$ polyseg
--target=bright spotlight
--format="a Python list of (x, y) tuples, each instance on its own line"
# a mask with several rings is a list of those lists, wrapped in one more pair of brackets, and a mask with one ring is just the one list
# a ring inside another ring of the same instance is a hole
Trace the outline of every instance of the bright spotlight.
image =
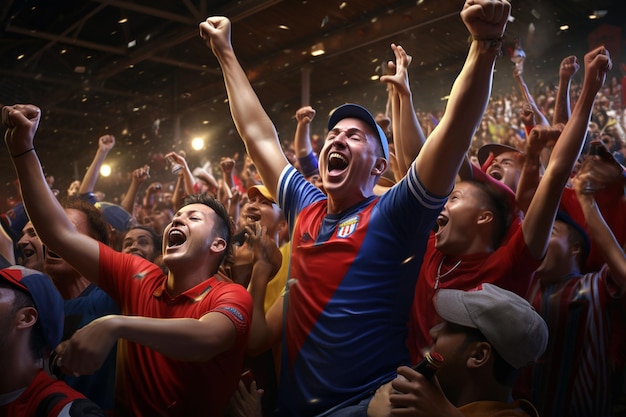
[(204, 140), (203, 138), (197, 137), (192, 140), (191, 145), (194, 150), (199, 150), (203, 149), (205, 145)]
[(107, 164), (103, 164), (100, 169), (100, 175), (104, 177), (106, 177), (110, 176), (111, 172), (111, 166)]

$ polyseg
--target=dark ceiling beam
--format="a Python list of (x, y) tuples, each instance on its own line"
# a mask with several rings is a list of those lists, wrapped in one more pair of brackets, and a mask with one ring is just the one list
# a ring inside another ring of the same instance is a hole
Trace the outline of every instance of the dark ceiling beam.
[(137, 51), (132, 55), (126, 59), (112, 64), (100, 71), (95, 75), (95, 79), (102, 81), (106, 80), (145, 60), (150, 60), (155, 57), (158, 52), (178, 45), (188, 40), (198, 36), (198, 30), (196, 29), (193, 31), (186, 32), (172, 39), (153, 43)]
[(8, 24), (6, 28), (6, 32), (14, 33), (29, 37), (42, 39), (52, 41), (56, 43), (63, 43), (80, 47), (118, 55), (127, 55), (127, 48), (118, 48), (102, 44), (54, 34), (44, 32), (33, 29), (24, 28)]
[[(317, 60), (319, 61), (328, 59), (348, 53), (354, 50), (360, 49), (372, 44), (378, 43), (386, 39), (391, 39), (404, 33), (416, 30), (420, 28), (433, 25), (447, 20), (452, 18), (456, 18), (460, 15), (457, 10), (435, 18), (418, 22), (410, 26), (406, 26), (399, 30), (389, 32), (381, 33), (376, 37), (370, 38), (365, 42), (360, 41), (352, 43), (347, 42), (337, 49), (327, 54), (321, 55)], [(385, 20), (383, 25), (387, 28), (394, 28), (403, 23), (404, 18), (396, 14), (392, 14)], [(346, 39), (341, 33), (332, 35), (338, 39)], [(333, 39), (330, 40), (332, 45)]]
[[(55, 107), (47, 110), (47, 115), (54, 117), (55, 115), (64, 116), (76, 117), (81, 118), (88, 117), (91, 119), (95, 118), (105, 123), (109, 123), (116, 122), (119, 118), (119, 116), (102, 114), (102, 112), (92, 111), (84, 111), (68, 109), (68, 108)], [(44, 105), (44, 111), (46, 108)]]
[[(60, 35), (51, 34), (39, 31), (22, 28), (8, 24), (7, 31), (23, 35), (52, 41), (43, 48), (47, 48), (57, 43), (63, 43), (114, 54), (119, 55), (127, 55), (127, 48), (117, 48)], [(163, 57), (153, 56), (151, 50), (145, 58), (157, 62), (181, 68), (189, 69), (195, 71), (212, 73), (217, 75), (222, 74), (218, 71), (204, 66), (194, 65), (180, 61)], [(165, 44), (159, 45), (159, 49), (177, 45), (197, 35), (195, 30), (193, 34), (189, 33), (179, 38), (173, 40)], [(119, 70), (113, 72), (101, 73), (95, 78), (99, 80), (104, 80), (133, 64), (131, 63)], [(142, 58), (139, 57), (131, 61), (141, 62)], [(36, 53), (41, 53), (41, 50)]]
[[(99, 5), (82, 18), (73, 24), (69, 26), (66, 30), (62, 32), (60, 36), (65, 36), (77, 29), (82, 28), (85, 22), (86, 22), (102, 10), (106, 5)], [(37, 59), (46, 51), (56, 44), (57, 44), (57, 40), (51, 40), (45, 45), (24, 61), (24, 66), (28, 66), (33, 60)]]
[(110, 6), (119, 8), (124, 10), (128, 10), (151, 16), (161, 18), (175, 22), (190, 25), (194, 25), (198, 23), (195, 17), (184, 16), (162, 10), (149, 7), (126, 1), (114, 0), (92, 0), (92, 1)]
[[(317, 35), (284, 49), (296, 51), (289, 56), (289, 66), (298, 68), (306, 64), (311, 64), (351, 52), (416, 29), (440, 23), (451, 18), (458, 18), (459, 14), (457, 5), (452, 2), (447, 8), (441, 5), (436, 18), (430, 18), (428, 13), (420, 13), (422, 6), (415, 6), (415, 2), (411, 1), (400, 7), (395, 8), (393, 13), (385, 13), (388, 8), (376, 10), (366, 16), (357, 23), (345, 26), (328, 33), (323, 37)], [(260, 78), (267, 74), (273, 74), (279, 69), (283, 70), (286, 62), (286, 54), (279, 52), (249, 68), (249, 72), (258, 73)], [(298, 52), (308, 50), (316, 43), (320, 41), (324, 43), (326, 54), (314, 58), (309, 54), (302, 54)], [(372, 18), (376, 18), (376, 22), (372, 23)]]
[(9, 13), (13, 9), (13, 5), (14, 1), (12, 0), (6, 0), (1, 3), (0, 12), (0, 24), (3, 24), (6, 20)]
[(199, 11), (191, 1), (192, 0), (183, 0), (183, 3), (185, 6), (190, 12), (194, 17), (194, 18), (198, 20), (203, 18)]
[(219, 13), (224, 16), (226, 16), (233, 22), (237, 22), (271, 7), (283, 1), (284, 0), (249, 0), (240, 2), (236, 5), (231, 7), (227, 7), (220, 11), (216, 11), (213, 15), (217, 15)]
[(78, 90), (80, 89), (115, 96), (131, 98), (137, 97), (140, 93), (101, 87), (98, 86), (86, 85), (81, 82), (74, 82), (67, 79), (47, 76), (39, 74), (20, 71), (13, 71), (0, 69), (0, 74), (1, 76), (22, 78), (37, 82), (45, 83), (67, 87)]
[(201, 73), (204, 72), (216, 75), (222, 75), (221, 71), (201, 65), (196, 65), (188, 63), (184, 61), (177, 60), (158, 56), (150, 57), (150, 60), (156, 62), (177, 67), (199, 72)]
[[(133, 55), (124, 61), (115, 63), (104, 69), (97, 74), (97, 79), (105, 80), (125, 70), (129, 67), (145, 60), (151, 60), (158, 52), (178, 45), (189, 40), (199, 36), (199, 31), (197, 26), (200, 22), (194, 19), (193, 28), (173, 38), (152, 43), (135, 52)], [(273, 6), (278, 3), (282, 2), (282, 0), (249, 0), (244, 1), (233, 7), (231, 7), (215, 12), (217, 13), (229, 16), (233, 22), (240, 20), (250, 15)], [(100, 1), (115, 1), (113, 0), (97, 0)]]
[[(322, 39), (325, 45), (335, 45), (332, 50), (321, 56), (316, 58), (296, 52), (289, 56), (289, 68), (285, 69), (284, 64), (286, 60), (284, 53), (279, 52), (258, 63), (246, 67), (246, 72), (256, 74), (252, 83), (265, 82), (286, 76), (285, 71), (299, 71), (302, 66), (332, 58), (347, 52), (364, 48), (374, 43), (391, 38), (400, 34), (435, 24), (440, 24), (444, 21), (459, 16), (458, 8), (455, 4), (449, 5), (449, 10), (443, 8), (443, 14), (433, 18), (422, 18), (428, 13), (419, 13), (419, 8), (415, 6), (415, 2), (411, 1), (389, 13), (382, 10), (377, 10), (370, 15), (364, 17), (360, 23), (343, 27), (327, 34), (324, 38), (316, 37), (290, 45), (285, 48), (293, 51), (305, 50)], [(184, 113), (198, 105), (226, 98), (223, 80), (221, 79), (197, 90), (183, 103), (179, 113)], [(371, 16), (379, 16), (376, 24), (379, 28), (375, 37), (371, 32)], [(410, 16), (416, 16), (408, 26), (405, 13), (414, 9), (417, 11)], [(358, 32), (363, 32), (369, 34), (361, 36), (354, 35)], [(425, 65), (435, 65), (430, 61)], [(300, 95), (298, 90), (293, 93)]]

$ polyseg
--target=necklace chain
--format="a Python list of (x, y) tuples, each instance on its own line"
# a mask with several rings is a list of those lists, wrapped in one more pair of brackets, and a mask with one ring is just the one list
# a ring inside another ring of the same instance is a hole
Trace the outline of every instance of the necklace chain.
[(440, 279), (444, 278), (454, 271), (461, 263), (463, 259), (459, 259), (454, 266), (452, 266), (449, 270), (442, 274), (441, 275), (441, 270), (444, 262), (445, 260), (445, 256), (443, 256), (438, 266), (437, 270), (436, 281), (435, 279), (434, 289), (437, 290), (439, 286)]

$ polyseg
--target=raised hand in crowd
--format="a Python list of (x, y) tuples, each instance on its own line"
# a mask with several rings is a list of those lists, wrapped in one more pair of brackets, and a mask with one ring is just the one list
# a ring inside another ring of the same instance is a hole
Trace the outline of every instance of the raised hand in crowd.
[(165, 155), (166, 160), (170, 161), (170, 166), (175, 166), (176, 163), (181, 168), (176, 172), (171, 172), (177, 176), (177, 181), (174, 192), (172, 196), (172, 206), (176, 206), (181, 199), (185, 196), (194, 194), (194, 177), (189, 167), (184, 153), (170, 152)]
[(553, 147), (562, 132), (564, 125), (559, 124), (552, 127), (540, 125), (535, 126), (529, 133), (526, 142), (524, 153), (524, 160), (516, 193), (516, 199), (518, 206), (523, 213), (526, 213), (534, 195), (544, 170), (544, 167), (541, 158), (544, 150)]
[(298, 168), (307, 179), (314, 175), (319, 175), (317, 154), (316, 156), (313, 150), (311, 140), (311, 124), (317, 112), (310, 106), (303, 106), (297, 110), (295, 116), (297, 123), (294, 139), (295, 156), (297, 160)]
[(125, 210), (139, 218), (142, 216), (136, 216), (135, 204), (137, 193), (141, 185), (150, 178), (150, 166), (146, 164), (144, 166), (134, 169), (131, 173), (131, 181), (128, 189), (124, 196), (124, 197), (120, 204)]
[(538, 107), (523, 77), (523, 62), (513, 67), (513, 77), (516, 82), (525, 102), (529, 105), (532, 110), (533, 119), (530, 119), (530, 113), (526, 110), (524, 110), (524, 121), (527, 133), (536, 125), (540, 125), (549, 126), (550, 124), (545, 116)]
[(624, 250), (607, 224), (596, 201), (596, 194), (620, 177), (622, 182), (624, 181), (624, 171), (615, 160), (611, 161), (598, 155), (593, 155), (586, 158), (577, 174), (572, 180), (572, 184), (575, 190), (577, 198), (582, 210), (586, 223), (595, 242), (599, 245), (605, 260), (611, 271), (611, 275), (620, 286), (622, 295), (626, 289), (626, 257)]
[(380, 78), (381, 82), (387, 83), (391, 95), (392, 119), (392, 128), (394, 143), (395, 159), (397, 166), (397, 173), (393, 173), (397, 182), (407, 173), (410, 166), (419, 153), (426, 139), (419, 123), (413, 104), (413, 96), (410, 87), (408, 69), (413, 58), (408, 55), (402, 46), (393, 44), (391, 46), (395, 56), (395, 62), (389, 61), (387, 65), (393, 74), (384, 75)]
[(566, 57), (561, 61), (559, 69), (559, 81), (553, 117), (553, 124), (566, 123), (571, 114), (571, 108), (570, 93), (571, 81), (573, 77), (578, 71), (580, 69), (580, 65), (576, 56), (572, 55)]
[(233, 201), (233, 193), (235, 190), (235, 184), (234, 180), (236, 161), (230, 157), (221, 157), (220, 162), (220, 168), (222, 172), (222, 177), (219, 183), (218, 193), (217, 194), (218, 198), (228, 210), (232, 219), (237, 219), (239, 215), (239, 201)]
[(102, 135), (98, 141), (98, 149), (80, 184), (79, 190), (78, 192), (80, 196), (88, 193), (93, 193), (95, 186), (100, 174), (100, 169), (106, 157), (115, 145), (115, 137), (111, 135)]

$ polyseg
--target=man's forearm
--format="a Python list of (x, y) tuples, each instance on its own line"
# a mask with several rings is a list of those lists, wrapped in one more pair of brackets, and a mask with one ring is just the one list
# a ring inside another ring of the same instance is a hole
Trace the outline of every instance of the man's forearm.
[(99, 177), (99, 171), (109, 151), (108, 150), (98, 149), (94, 158), (87, 171), (84, 176), (79, 189), (79, 194), (84, 194), (89, 192), (93, 192), (96, 183)]
[(225, 84), (228, 96), (232, 118), (239, 134), (243, 140), (248, 154), (255, 164), (264, 183), (272, 193), (275, 189), (281, 172), (288, 162), (282, 151), (274, 125), (263, 108), (246, 75), (239, 63), (232, 49), (221, 51), (217, 56), (223, 71)]
[(483, 116), (491, 90), (493, 70), (501, 45), (499, 41), (492, 48), (481, 41), (473, 41), (463, 68), (452, 87), (446, 110), (440, 122), (431, 134), (420, 151), (417, 167), (419, 176), (428, 190), (435, 195), (446, 195), (451, 191), (459, 169), (471, 143), (475, 131)]
[(554, 114), (553, 119), (553, 125), (560, 123), (567, 123), (571, 114), (569, 90), (570, 86), (570, 81), (566, 80), (560, 79), (556, 97)]
[(135, 343), (143, 345), (173, 359), (184, 361), (206, 361), (230, 348), (235, 342), (237, 336), (235, 328), (229, 318), (220, 313), (214, 312), (206, 314), (201, 320), (189, 318), (164, 319), (133, 316), (112, 316), (112, 330), (116, 338), (122, 338)]

